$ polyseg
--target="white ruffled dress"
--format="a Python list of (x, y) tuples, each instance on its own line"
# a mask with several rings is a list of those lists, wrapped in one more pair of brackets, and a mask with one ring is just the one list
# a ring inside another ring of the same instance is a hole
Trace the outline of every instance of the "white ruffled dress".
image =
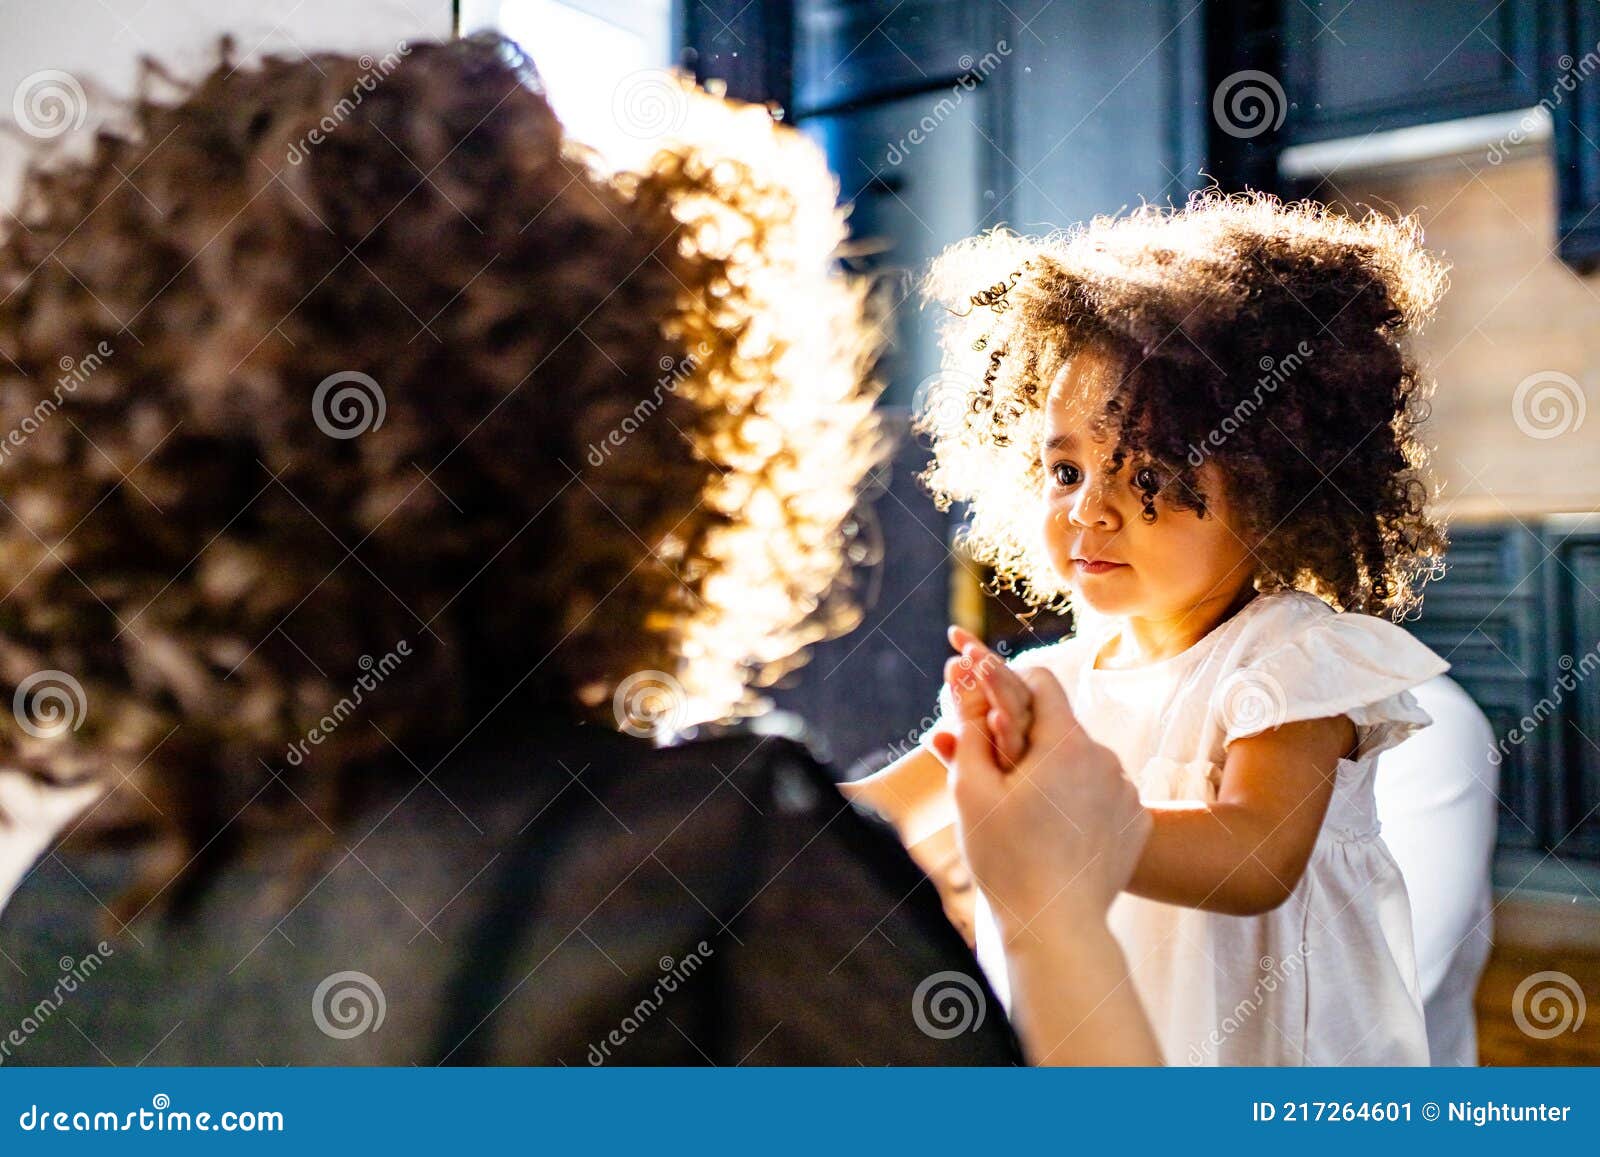
[[(1375, 757), (1432, 721), (1407, 690), (1445, 671), (1450, 665), (1404, 630), (1376, 616), (1336, 612), (1311, 594), (1291, 591), (1260, 595), (1186, 651), (1159, 662), (1132, 669), (1095, 669), (1094, 660), (1119, 627), (1114, 621), (1086, 625), (1079, 636), (1017, 655), (1013, 666), (1045, 666), (1058, 676), (1088, 734), (1117, 753), (1147, 804), (1215, 800), (1228, 743), (1292, 721), (1346, 715), (1357, 728), (1355, 757), (1339, 762), (1331, 803), (1304, 875), (1285, 904), (1265, 914), (1240, 918), (1121, 895), (1109, 917), (1169, 1065), (1426, 1065), (1428, 1055), (1407, 895), (1398, 867), (1380, 837), (1374, 802)], [(977, 914), (978, 958), (1009, 1008), (1004, 959), (994, 919), (980, 893)]]

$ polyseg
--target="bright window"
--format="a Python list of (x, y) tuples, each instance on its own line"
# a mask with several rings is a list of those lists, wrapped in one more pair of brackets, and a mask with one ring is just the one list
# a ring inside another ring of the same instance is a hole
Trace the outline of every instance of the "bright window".
[(614, 164), (628, 164), (647, 154), (653, 143), (637, 131), (637, 118), (627, 115), (626, 104), (662, 81), (650, 75), (670, 65), (670, 0), (463, 0), (461, 29), (465, 33), (493, 27), (518, 43), (535, 64), (555, 110), (573, 137), (597, 149)]

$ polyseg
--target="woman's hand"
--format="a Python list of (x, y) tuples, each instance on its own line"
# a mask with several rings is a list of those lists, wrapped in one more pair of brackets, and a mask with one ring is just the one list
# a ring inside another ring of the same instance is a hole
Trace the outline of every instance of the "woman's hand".
[(1029, 669), (1016, 676), (1028, 691), (1033, 717), (1025, 756), (1008, 772), (996, 765), (982, 719), (963, 717), (956, 738), (942, 733), (934, 741), (947, 765), (962, 847), (979, 885), (991, 900), (1002, 931), (1008, 939), (1027, 932), (1042, 915), (1066, 913), (1072, 918), (1101, 921), (1112, 900), (1126, 886), (1150, 831), (1150, 820), (1114, 754), (1084, 733), (1056, 677), (1041, 669)]
[(983, 720), (963, 718), (956, 737), (941, 732), (934, 740), (947, 764), (961, 844), (979, 884), (989, 898), (1004, 941), (1012, 998), (1011, 1019), (1033, 1064), (1160, 1065), (1161, 1051), (1129, 977), (1126, 959), (1106, 923), (1107, 909), (1129, 880), (1152, 824), (1114, 754), (1088, 737), (1077, 722), (1062, 687), (1049, 672), (1033, 668), (1021, 674), (1034, 707), (1026, 754), (1011, 772), (997, 766)]

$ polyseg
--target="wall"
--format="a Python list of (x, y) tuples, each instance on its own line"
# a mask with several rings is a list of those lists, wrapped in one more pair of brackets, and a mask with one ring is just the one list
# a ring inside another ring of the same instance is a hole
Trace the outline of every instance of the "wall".
[[(152, 0), (132, 5), (113, 0), (52, 0), (48, 3), (0, 0), (0, 120), (15, 120), (17, 105), (42, 82), (64, 96), (73, 118), (82, 110), (85, 129), (113, 110), (116, 100), (133, 92), (142, 56), (155, 56), (180, 76), (195, 76), (216, 60), (217, 46), (224, 32), (234, 36), (237, 58), (246, 61), (270, 53), (292, 55), (327, 50), (390, 52), (399, 40), (443, 39), (453, 34), (451, 0), (300, 0), (289, 3), (249, 3), (242, 0)], [(0, 134), (0, 204), (11, 203), (30, 139), (9, 125)], [(38, 76), (45, 72), (65, 73), (82, 89), (82, 99), (63, 79)]]
[(1317, 195), (1420, 215), (1428, 244), (1452, 262), (1451, 286), (1420, 345), (1439, 383), (1430, 428), (1447, 511), (1458, 521), (1529, 519), (1541, 514), (1600, 510), (1600, 275), (1580, 276), (1556, 258), (1556, 195), (1553, 164), (1542, 148), (1491, 165), (1482, 154), (1416, 165), (1384, 175), (1341, 175)]

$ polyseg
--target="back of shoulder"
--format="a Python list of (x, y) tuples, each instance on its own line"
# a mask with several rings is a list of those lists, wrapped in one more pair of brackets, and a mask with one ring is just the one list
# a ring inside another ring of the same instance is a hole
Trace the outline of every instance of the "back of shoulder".
[(1220, 645), (1212, 649), (1211, 654), (1224, 662), (1226, 667), (1247, 666), (1287, 644), (1303, 639), (1306, 635), (1337, 617), (1332, 608), (1314, 595), (1298, 590), (1281, 590), (1257, 595), (1230, 619), (1214, 630), (1220, 637)]
[(1224, 648), (1238, 666), (1248, 666), (1275, 656), (1286, 661), (1295, 654), (1306, 664), (1369, 665), (1382, 669), (1392, 665), (1425, 679), (1448, 667), (1403, 627), (1376, 615), (1350, 611), (1337, 611), (1315, 595), (1300, 590), (1286, 590), (1258, 596), (1236, 616), (1237, 626), (1231, 645)]

